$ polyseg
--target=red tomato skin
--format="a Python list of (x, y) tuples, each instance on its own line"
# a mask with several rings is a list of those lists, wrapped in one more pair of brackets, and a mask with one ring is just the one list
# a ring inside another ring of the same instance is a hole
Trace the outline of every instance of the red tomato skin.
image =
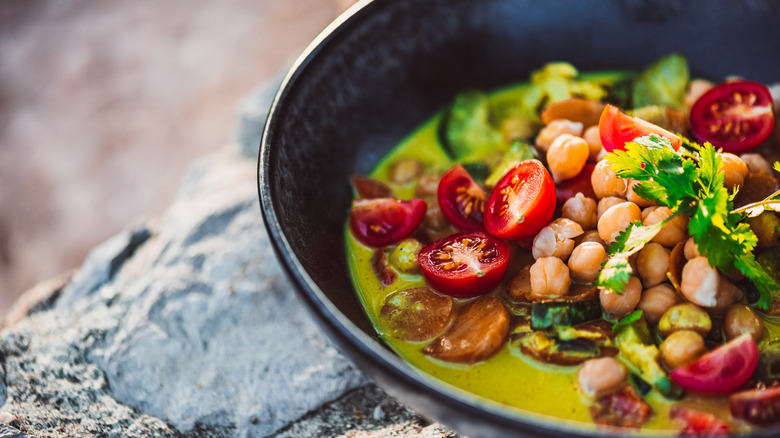
[(673, 147), (676, 151), (681, 146), (682, 142), (681, 138), (674, 134), (658, 126), (639, 118), (629, 116), (621, 112), (617, 107), (608, 104), (602, 113), (599, 122), (599, 134), (604, 148), (607, 152), (611, 152), (615, 150), (625, 150), (625, 144), (634, 140), (634, 139), (652, 134), (656, 134), (671, 141)]
[(376, 198), (374, 199), (359, 199), (353, 200), (353, 206), (350, 215), (350, 228), (355, 238), (362, 243), (371, 247), (380, 248), (394, 244), (404, 239), (413, 233), (423, 221), (428, 206), (424, 201), (417, 199), (402, 201), (391, 198)]
[[(691, 130), (696, 138), (703, 142), (707, 141), (727, 152), (738, 154), (751, 150), (757, 147), (769, 137), (774, 127), (773, 102), (770, 91), (762, 84), (750, 81), (731, 81), (716, 86), (704, 93), (693, 105), (690, 112), (690, 124)], [(738, 123), (741, 127), (740, 132), (724, 132), (719, 129), (712, 133), (710, 128), (715, 127), (737, 126)], [(750, 105), (734, 101), (738, 94), (741, 100), (751, 93), (755, 98), (755, 103)], [(716, 113), (715, 107), (720, 108), (720, 114)]]
[[(485, 205), (484, 224), (488, 233), (507, 240), (518, 240), (532, 237), (542, 228), (548, 224), (554, 213), (556, 202), (555, 185), (549, 173), (538, 160), (530, 159), (520, 163), (502, 178), (490, 194)], [(510, 198), (517, 197), (519, 189), (528, 199), (519, 199), (521, 211), (519, 213), (520, 221), (512, 210), (505, 207)], [(521, 179), (520, 184), (513, 184), (515, 177)]]
[(595, 164), (588, 163), (578, 175), (573, 178), (556, 185), (556, 198), (558, 206), (562, 206), (567, 200), (575, 196), (578, 192), (583, 194), (583, 195), (597, 200), (591, 181), (591, 176), (595, 167)]
[[(483, 216), (486, 194), (484, 190), (475, 182), (464, 167), (458, 164), (442, 176), (437, 189), (437, 198), (442, 213), (451, 224), (463, 232), (475, 231), (484, 231)], [(462, 202), (469, 204), (470, 211), (466, 212), (466, 206)], [(463, 198), (460, 202), (458, 198)]]
[(726, 395), (734, 391), (746, 382), (755, 370), (758, 360), (758, 347), (749, 333), (738, 337), (704, 355), (695, 361), (671, 371), (670, 378), (676, 383), (685, 389), (704, 394)]
[(729, 435), (729, 429), (727, 425), (721, 421), (713, 414), (675, 405), (671, 407), (670, 418), (676, 422), (680, 423), (682, 426), (680, 433), (684, 435), (694, 435), (717, 436)]
[(780, 387), (772, 387), (774, 388), (759, 389), (740, 392), (729, 397), (730, 410), (733, 416), (751, 423), (766, 426), (780, 424)]
[[(441, 292), (457, 298), (467, 298), (485, 294), (496, 288), (501, 282), (508, 268), (509, 256), (509, 248), (506, 243), (484, 232), (469, 232), (456, 234), (428, 244), (418, 253), (418, 261), (423, 275), (431, 287)], [(471, 262), (462, 269), (452, 270), (445, 270), (433, 257), (435, 253), (448, 245), (455, 246), (458, 254), (464, 255), (460, 260)], [(495, 251), (495, 256), (487, 263), (482, 263), (478, 266), (473, 266), (478, 251), (470, 252), (462, 251), (463, 247), (452, 244), (465, 239), (472, 239), (479, 242), (487, 242), (485, 248), (491, 251)]]

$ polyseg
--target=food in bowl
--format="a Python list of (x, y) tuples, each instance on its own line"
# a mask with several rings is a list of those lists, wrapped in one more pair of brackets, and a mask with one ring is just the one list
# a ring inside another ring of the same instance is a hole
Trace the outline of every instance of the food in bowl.
[(550, 63), (533, 73), (529, 81), (491, 92), (466, 91), (391, 151), (368, 177), (353, 176), (356, 194), (346, 233), (349, 265), (360, 301), (379, 334), (392, 349), (417, 369), (482, 398), (527, 411), (606, 426), (674, 430), (690, 433), (736, 432), (780, 424), (780, 252), (777, 247), (780, 203), (772, 150), (778, 148), (772, 96), (765, 85), (741, 79), (716, 83), (691, 79), (685, 58), (673, 53), (640, 72), (620, 71), (581, 73), (568, 63)]

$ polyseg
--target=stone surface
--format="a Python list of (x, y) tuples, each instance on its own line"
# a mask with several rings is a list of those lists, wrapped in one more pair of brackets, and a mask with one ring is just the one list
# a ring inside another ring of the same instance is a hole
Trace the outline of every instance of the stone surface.
[(0, 348), (4, 373), (0, 387), (0, 410), (16, 418), (6, 429), (14, 436), (58, 437), (62, 436), (203, 437), (378, 437), (387, 436), (452, 437), (442, 426), (430, 425), (367, 381), (321, 334), (295, 296), (274, 255), (263, 226), (257, 199), (254, 160), (241, 157), (236, 148), (227, 148), (192, 165), (182, 183), (175, 202), (160, 219), (139, 221), (92, 251), (76, 274), (51, 284), (35, 295), (41, 301), (24, 304), (29, 313), (0, 334)]

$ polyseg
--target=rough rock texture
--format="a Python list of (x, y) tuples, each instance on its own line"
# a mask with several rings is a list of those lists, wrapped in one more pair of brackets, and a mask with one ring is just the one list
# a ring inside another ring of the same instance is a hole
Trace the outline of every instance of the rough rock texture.
[(51, 282), (48, 291), (36, 290), (37, 303), (26, 303), (29, 314), (0, 333), (0, 347), (4, 384), (0, 386), (0, 411), (16, 416), (0, 433), (29, 434), (39, 437), (84, 436), (179, 437), (183, 436), (244, 437), (369, 437), (392, 436), (453, 437), (439, 425), (430, 425), (370, 383), (324, 338), (297, 299), (276, 260), (263, 226), (256, 195), (255, 162), (229, 148), (194, 163), (181, 186), (176, 201), (159, 220), (142, 220), (93, 250), (73, 278)]

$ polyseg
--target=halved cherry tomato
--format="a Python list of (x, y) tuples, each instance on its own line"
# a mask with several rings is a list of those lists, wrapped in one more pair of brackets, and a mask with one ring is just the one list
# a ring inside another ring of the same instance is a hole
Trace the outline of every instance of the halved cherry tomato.
[(673, 147), (676, 150), (681, 146), (682, 142), (681, 138), (674, 134), (658, 126), (639, 118), (629, 116), (623, 113), (617, 108), (611, 105), (607, 105), (601, 115), (599, 122), (599, 134), (604, 148), (607, 152), (611, 152), (616, 149), (621, 150), (625, 150), (625, 144), (632, 141), (637, 138), (652, 134), (656, 134), (671, 141)]
[(491, 234), (498, 237), (511, 240), (517, 240), (533, 236), (550, 221), (554, 212), (556, 202), (555, 187), (552, 178), (540, 161), (533, 159), (521, 162), (507, 173), (497, 184), (489, 196), (485, 206), (484, 223), (487, 231)]
[(412, 199), (408, 201), (402, 201), (390, 198), (377, 198), (375, 199), (361, 199), (353, 200), (353, 205), (350, 215), (350, 227), (355, 238), (364, 244), (373, 247), (383, 247), (396, 243), (412, 234), (422, 222), (428, 205), (423, 201), (418, 199)]
[(773, 103), (770, 91), (762, 84), (750, 81), (735, 81), (721, 84), (704, 93), (694, 104), (690, 113), (690, 125), (693, 133), (700, 141), (707, 141), (727, 152), (738, 154), (756, 147), (768, 138), (774, 128)]
[(433, 242), (425, 246), (418, 255), (418, 263), (424, 276), (430, 286), (439, 291), (455, 297), (472, 297), (486, 293), (498, 286), (506, 272), (509, 260), (509, 248), (506, 243), (484, 232), (472, 232), (456, 234)]
[(699, 435), (708, 436), (729, 435), (729, 429), (727, 425), (721, 421), (713, 414), (683, 407), (676, 405), (671, 407), (670, 418), (682, 427), (680, 431), (681, 435)]
[(707, 394), (728, 394), (738, 388), (747, 381), (755, 370), (758, 360), (758, 350), (755, 342), (749, 334), (744, 334), (719, 347), (704, 355), (695, 361), (671, 371), (670, 376), (673, 381), (685, 389)]
[(772, 387), (774, 388), (758, 389), (736, 393), (729, 397), (730, 410), (733, 416), (751, 423), (766, 426), (776, 424), (780, 424), (780, 387)]
[(570, 198), (574, 197), (578, 192), (583, 194), (584, 196), (596, 199), (596, 196), (591, 181), (591, 176), (595, 167), (595, 164), (586, 164), (582, 171), (577, 176), (556, 185), (556, 196), (557, 204), (561, 206)]
[(483, 216), (486, 194), (484, 190), (475, 182), (463, 166), (458, 164), (443, 175), (439, 182), (437, 192), (437, 199), (443, 215), (454, 226), (462, 231), (484, 231)]

